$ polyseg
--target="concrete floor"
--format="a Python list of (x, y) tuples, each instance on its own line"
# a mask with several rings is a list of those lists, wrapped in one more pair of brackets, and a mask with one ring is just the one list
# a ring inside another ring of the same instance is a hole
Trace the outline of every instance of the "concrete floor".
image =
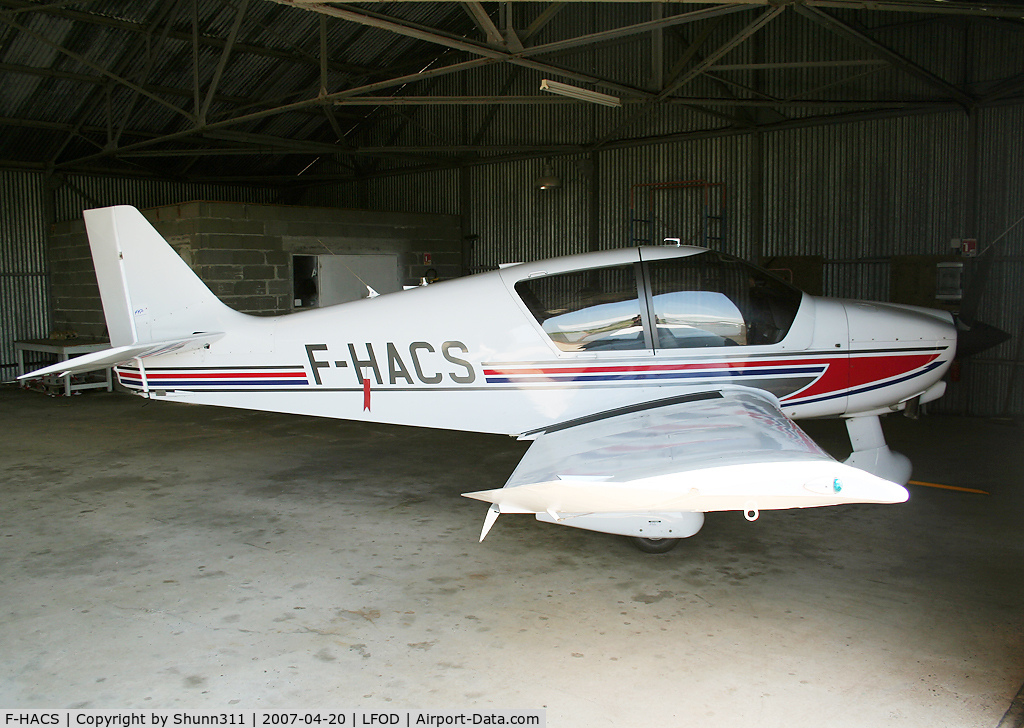
[[(891, 416), (885, 423), (891, 444), (914, 459), (916, 479), (984, 489), (989, 496), (914, 487), (910, 503), (764, 513), (752, 524), (737, 513), (709, 514), (704, 530), (666, 556), (642, 555), (621, 538), (538, 523), (528, 516), (503, 516), (483, 545), (476, 542), (486, 507), (458, 493), (501, 486), (526, 446), (504, 437), (372, 425), (164, 403), (104, 392), (57, 399), (4, 387), (0, 394), (0, 707), (442, 709), (545, 708), (551, 726), (996, 726), (1024, 681), (1024, 566), (1019, 527), (1024, 514), (1022, 430), (982, 420), (931, 416), (916, 422)], [(840, 422), (816, 422), (805, 428), (838, 456), (848, 447)]]

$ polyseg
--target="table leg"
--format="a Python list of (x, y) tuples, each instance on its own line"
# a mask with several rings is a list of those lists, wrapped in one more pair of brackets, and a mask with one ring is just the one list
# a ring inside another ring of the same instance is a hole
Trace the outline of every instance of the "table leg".
[[(25, 373), (24, 356), (24, 350), (18, 347), (16, 351), (17, 372), (19, 377)], [(19, 386), (23, 388), (27, 386), (27, 380), (18, 380)]]
[[(64, 383), (65, 396), (70, 397), (71, 395), (71, 375), (69, 374), (63, 377)], [(57, 356), (60, 362), (64, 362), (68, 360), (67, 354), (63, 352)]]

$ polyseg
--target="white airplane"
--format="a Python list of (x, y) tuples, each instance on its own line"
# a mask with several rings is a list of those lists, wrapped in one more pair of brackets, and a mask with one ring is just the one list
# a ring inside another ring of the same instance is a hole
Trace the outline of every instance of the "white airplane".
[[(121, 385), (147, 398), (347, 419), (513, 435), (533, 443), (504, 487), (463, 494), (490, 503), (480, 541), (501, 513), (532, 513), (537, 520), (630, 537), (643, 551), (664, 552), (700, 530), (707, 511), (740, 510), (752, 521), (760, 510), (906, 501), (910, 462), (886, 446), (878, 416), (937, 399), (946, 389), (942, 378), (955, 353), (957, 333), (950, 313), (926, 308), (810, 296), (742, 260), (695, 246), (633, 247), (532, 262), (410, 290), (282, 316), (257, 317), (235, 312), (212, 293), (134, 207), (119, 206), (84, 212), (112, 348), (28, 373), (25, 378), (113, 367)], [(854, 453), (842, 464), (823, 452), (793, 421), (813, 417), (845, 417)]]

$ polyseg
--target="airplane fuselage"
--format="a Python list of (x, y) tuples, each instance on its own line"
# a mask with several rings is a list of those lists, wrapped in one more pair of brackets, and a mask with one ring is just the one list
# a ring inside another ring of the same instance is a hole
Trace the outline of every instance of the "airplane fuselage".
[(954, 356), (956, 335), (949, 313), (896, 305), (822, 298), (802, 294), (747, 264), (697, 247), (623, 249), (516, 265), (501, 270), (368, 299), (276, 317), (259, 318), (224, 312), (232, 320), (210, 323), (228, 333), (210, 348), (145, 359), (144, 365), (122, 365), (115, 369), (122, 385), (151, 396), (207, 404), (483, 432), (519, 434), (559, 422), (606, 410), (729, 385), (747, 386), (772, 393), (793, 419), (889, 412), (918, 396), (924, 402), (942, 396), (942, 377)]

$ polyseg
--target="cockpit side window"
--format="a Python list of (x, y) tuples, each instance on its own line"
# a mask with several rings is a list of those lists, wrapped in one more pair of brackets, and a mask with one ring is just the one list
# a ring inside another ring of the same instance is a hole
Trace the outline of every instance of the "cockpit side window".
[(569, 352), (634, 350), (650, 348), (646, 341), (637, 286), (635, 266), (628, 265), (559, 274), (518, 281), (515, 286), (516, 291), (544, 330), (560, 350)]
[(712, 251), (689, 256), (648, 262), (648, 269), (656, 334), (655, 345), (658, 349), (776, 344), (785, 337), (796, 315), (801, 299), (801, 292), (746, 262)]

